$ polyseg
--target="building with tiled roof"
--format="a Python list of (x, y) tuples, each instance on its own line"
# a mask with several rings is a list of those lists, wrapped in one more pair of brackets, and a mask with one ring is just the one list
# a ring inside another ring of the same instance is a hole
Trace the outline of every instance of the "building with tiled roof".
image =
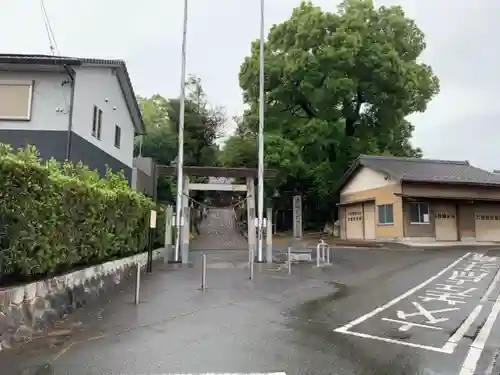
[(354, 162), (341, 181), (339, 188), (340, 195), (339, 212), (342, 237), (347, 239), (386, 240), (468, 241), (482, 241), (493, 242), (500, 241), (500, 175), (475, 167), (467, 161), (457, 161), (361, 155)]

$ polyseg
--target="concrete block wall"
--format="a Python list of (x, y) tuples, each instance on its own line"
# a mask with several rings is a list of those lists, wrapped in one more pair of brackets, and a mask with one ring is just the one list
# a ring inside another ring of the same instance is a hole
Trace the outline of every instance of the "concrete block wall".
[[(83, 306), (90, 300), (105, 292), (112, 290), (116, 285), (121, 283), (127, 276), (131, 275), (137, 263), (144, 267), (147, 261), (147, 253), (144, 253), (83, 269), (49, 279), (39, 281), (24, 285), (0, 289), (0, 351), (10, 348), (17, 342), (26, 342), (50, 328), (58, 319), (76, 309)], [(163, 249), (158, 249), (153, 252), (153, 260), (162, 256)]]

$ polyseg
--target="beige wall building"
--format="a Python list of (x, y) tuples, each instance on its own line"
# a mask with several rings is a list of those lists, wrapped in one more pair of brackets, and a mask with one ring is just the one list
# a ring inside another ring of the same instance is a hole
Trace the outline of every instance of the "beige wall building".
[(342, 180), (340, 190), (339, 214), (342, 238), (360, 240), (398, 240), (459, 241), (484, 241), (489, 242), (500, 241), (500, 176), (472, 166), (466, 161), (451, 161), (362, 155), (355, 161)]

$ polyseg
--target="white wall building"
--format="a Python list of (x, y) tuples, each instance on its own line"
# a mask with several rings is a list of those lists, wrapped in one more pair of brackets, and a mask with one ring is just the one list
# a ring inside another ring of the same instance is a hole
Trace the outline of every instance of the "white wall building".
[(0, 54), (0, 142), (10, 144), (15, 148), (24, 147), (29, 144), (35, 145), (43, 158), (53, 157), (60, 160), (80, 161), (103, 174), (107, 165), (114, 170), (123, 170), (130, 182), (132, 176), (134, 140), (136, 135), (144, 134), (145, 130), (140, 111), (125, 63), (120, 60), (108, 60), (30, 55), (10, 55)]

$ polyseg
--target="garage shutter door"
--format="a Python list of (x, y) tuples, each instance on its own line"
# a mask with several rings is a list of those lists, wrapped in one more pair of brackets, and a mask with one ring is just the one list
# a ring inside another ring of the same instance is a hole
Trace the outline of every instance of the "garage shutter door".
[(361, 205), (350, 206), (346, 207), (346, 239), (363, 239), (363, 213)]
[(457, 241), (458, 237), (456, 214), (456, 207), (451, 205), (446, 205), (443, 204), (439, 205), (434, 205), (433, 207), (435, 223), (436, 240), (441, 241)]
[(372, 240), (375, 239), (375, 204), (373, 203), (365, 203), (364, 206), (364, 239), (368, 240)]
[(477, 241), (500, 241), (500, 209), (477, 209), (476, 212), (475, 219), (476, 237)]

